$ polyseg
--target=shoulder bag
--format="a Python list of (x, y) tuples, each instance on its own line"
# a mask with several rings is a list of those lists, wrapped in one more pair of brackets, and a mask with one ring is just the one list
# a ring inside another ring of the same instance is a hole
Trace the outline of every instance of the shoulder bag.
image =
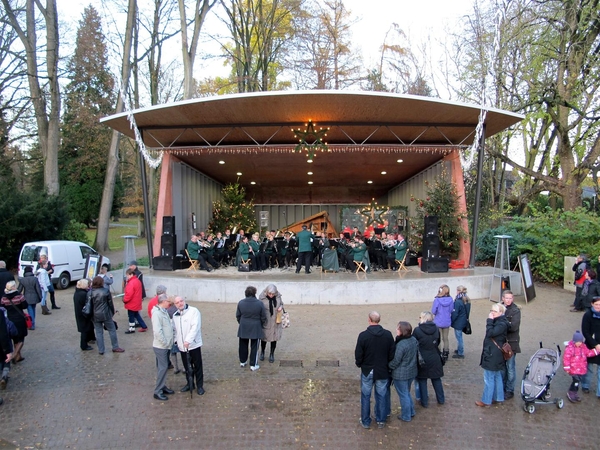
[(502, 353), (505, 360), (508, 360), (512, 358), (513, 354), (514, 354), (510, 345), (508, 342), (505, 342), (502, 347), (499, 346), (493, 338), (491, 339), (494, 344), (495, 344), (497, 348), (501, 350)]
[(462, 331), (463, 331), (463, 333), (467, 335), (471, 335), (472, 334), (472, 330), (471, 325), (469, 320), (467, 318), (467, 322), (465, 326)]
[(87, 294), (86, 298), (86, 302), (82, 309), (82, 314), (86, 317), (90, 317), (92, 314), (92, 304), (91, 289)]
[(283, 309), (283, 313), (281, 319), (282, 328), (286, 328), (290, 327), (290, 322), (289, 313), (286, 312), (284, 308)]

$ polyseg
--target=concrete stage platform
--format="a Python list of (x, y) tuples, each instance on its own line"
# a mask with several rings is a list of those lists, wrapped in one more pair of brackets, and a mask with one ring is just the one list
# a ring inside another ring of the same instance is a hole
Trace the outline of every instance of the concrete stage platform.
[[(318, 267), (313, 266), (311, 274), (305, 274), (303, 270), (297, 275), (293, 269), (284, 270), (273, 269), (262, 272), (241, 273), (234, 267), (223, 268), (211, 272), (186, 270), (164, 271), (141, 269), (144, 273), (144, 282), (148, 297), (154, 296), (157, 285), (165, 285), (168, 289), (168, 294), (181, 296), (191, 301), (230, 303), (236, 303), (244, 297), (245, 288), (250, 285), (255, 286), (259, 293), (269, 284), (274, 283), (282, 294), (284, 302), (288, 304), (360, 305), (369, 304), (409, 303), (420, 302), (431, 304), (441, 284), (447, 284), (453, 297), (459, 284), (467, 287), (470, 298), (475, 299), (489, 298), (491, 282), (494, 278), (496, 286), (499, 282), (499, 277), (493, 277), (493, 267), (477, 267), (473, 269), (450, 270), (446, 273), (422, 273), (417, 265), (408, 267), (409, 271), (395, 272), (387, 270), (368, 273), (322, 273)], [(522, 290), (519, 273), (511, 272), (511, 286), (515, 295), (521, 295)], [(494, 292), (499, 291), (495, 286)]]

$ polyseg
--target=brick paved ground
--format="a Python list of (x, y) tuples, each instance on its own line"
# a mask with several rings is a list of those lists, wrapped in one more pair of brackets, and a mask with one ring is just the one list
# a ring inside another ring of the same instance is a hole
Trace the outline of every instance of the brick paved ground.
[[(444, 386), (447, 402), (442, 407), (432, 403), (427, 410), (417, 406), (417, 415), (410, 424), (396, 420), (399, 402), (393, 393), (393, 416), (386, 429), (363, 430), (358, 423), (360, 407), (359, 369), (354, 366), (353, 353), (357, 335), (367, 327), (368, 306), (290, 306), (292, 325), (278, 345), (275, 364), (263, 363), (258, 373), (238, 367), (235, 304), (196, 303), (203, 314), (205, 396), (177, 393), (165, 403), (153, 399), (155, 367), (151, 333), (124, 335), (126, 316), (123, 311), (116, 317), (121, 327), (118, 340), (125, 354), (81, 352), (72, 312), (72, 288), (58, 293), (58, 302), (64, 308), (48, 316), (38, 315), (37, 329), (28, 336), (23, 352), (26, 360), (13, 368), (8, 389), (0, 393), (6, 402), (0, 407), (2, 448), (67, 448), (71, 449), (128, 448), (184, 449), (275, 448), (306, 449), (312, 448), (355, 449), (378, 448), (443, 449), (500, 448), (598, 448), (600, 432), (596, 423), (600, 402), (594, 394), (585, 395), (581, 404), (566, 403), (562, 411), (551, 405), (539, 407), (533, 416), (524, 412), (519, 397), (485, 410), (474, 405), (482, 390), (482, 371), (478, 365), (489, 301), (474, 300), (472, 318), (474, 334), (466, 339), (466, 360), (450, 360), (445, 368)], [(567, 312), (572, 294), (556, 287), (537, 286), (538, 298), (527, 305), (516, 299), (523, 309), (522, 354), (517, 357), (518, 380), (541, 339), (547, 344), (568, 340), (580, 325), (581, 315)], [(382, 326), (391, 330), (400, 319), (414, 323), (424, 304), (374, 306), (382, 315)], [(561, 370), (553, 384), (553, 393), (564, 397), (570, 380)], [(184, 375), (169, 373), (168, 385), (176, 390), (185, 384)], [(281, 361), (302, 360), (302, 367), (280, 367)], [(339, 367), (317, 366), (317, 361), (339, 361)]]

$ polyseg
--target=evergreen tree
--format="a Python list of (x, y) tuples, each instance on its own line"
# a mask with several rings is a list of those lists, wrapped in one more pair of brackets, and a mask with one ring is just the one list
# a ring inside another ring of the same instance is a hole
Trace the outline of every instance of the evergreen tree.
[(229, 184), (222, 190), (223, 200), (213, 202), (213, 217), (208, 226), (209, 230), (216, 232), (236, 228), (236, 230), (243, 229), (248, 235), (257, 228), (253, 200), (247, 201), (245, 198), (246, 194), (245, 189), (237, 183)]
[[(89, 6), (84, 11), (77, 33), (75, 52), (68, 62), (68, 77), (70, 81), (66, 88), (65, 103), (62, 131), (62, 143), (59, 160), (61, 187), (67, 201), (72, 218), (89, 226), (97, 221), (106, 169), (106, 163), (112, 130), (98, 123), (101, 117), (111, 114), (114, 110), (114, 80), (107, 68), (107, 51), (99, 14), (93, 7)], [(118, 208), (120, 202), (115, 200), (113, 208)]]
[(427, 195), (426, 199), (417, 199), (411, 196), (411, 201), (416, 202), (416, 218), (409, 219), (411, 235), (409, 236), (412, 245), (416, 248), (422, 248), (424, 228), (424, 218), (427, 216), (438, 216), (438, 231), (440, 239), (440, 245), (441, 253), (455, 257), (458, 253), (461, 240), (467, 239), (467, 235), (461, 226), (462, 219), (466, 216), (459, 212), (458, 203), (459, 197), (455, 185), (449, 180), (445, 170), (436, 180), (431, 187), (427, 181)]

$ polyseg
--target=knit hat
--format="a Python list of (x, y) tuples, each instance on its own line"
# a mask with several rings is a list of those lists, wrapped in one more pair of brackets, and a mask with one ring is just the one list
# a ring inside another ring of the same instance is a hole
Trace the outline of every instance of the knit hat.
[(578, 330), (574, 333), (573, 338), (573, 342), (584, 342), (584, 337), (580, 331)]

